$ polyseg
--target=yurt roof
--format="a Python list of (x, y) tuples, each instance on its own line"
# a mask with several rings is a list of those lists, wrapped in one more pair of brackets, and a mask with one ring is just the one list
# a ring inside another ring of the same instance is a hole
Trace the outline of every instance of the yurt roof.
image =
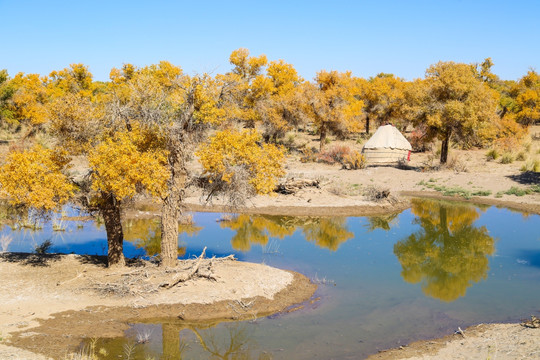
[(385, 126), (380, 126), (370, 139), (366, 143), (364, 146), (365, 149), (369, 149), (386, 148), (395, 149), (412, 150), (411, 146), (407, 139), (401, 134), (397, 128), (391, 125), (383, 125)]

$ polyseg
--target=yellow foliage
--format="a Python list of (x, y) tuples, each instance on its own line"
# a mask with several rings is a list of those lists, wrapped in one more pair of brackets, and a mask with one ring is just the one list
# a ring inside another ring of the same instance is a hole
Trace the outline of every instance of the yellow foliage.
[(304, 96), (306, 100), (305, 112), (309, 118), (311, 118), (321, 135), (321, 150), (322, 148), (328, 131), (340, 134), (344, 134), (352, 132), (358, 132), (363, 129), (362, 116), (363, 101), (359, 97), (359, 89), (355, 80), (352, 76), (350, 72), (340, 73), (336, 71), (329, 72), (324, 70), (317, 73), (316, 79), (316, 86), (309, 84), (304, 85)]
[(284, 174), (282, 164), (284, 157), (284, 149), (280, 147), (270, 144), (259, 145), (261, 138), (257, 132), (252, 130), (237, 131), (231, 130), (227, 130), (216, 133), (208, 143), (202, 145), (196, 153), (206, 173), (213, 179), (230, 183), (235, 173), (235, 167), (241, 167), (248, 171), (249, 177), (248, 183), (252, 186), (255, 192), (259, 194), (266, 194), (273, 191), (279, 178)]
[(16, 118), (19, 122), (23, 121), (27, 121), (32, 125), (39, 125), (43, 124), (47, 121), (48, 115), (46, 106), (48, 99), (48, 97), (44, 81), (40, 78), (38, 74), (30, 74), (26, 75), (19, 73), (11, 80), (11, 84), (16, 88), (16, 90), (12, 98), (12, 108)]
[(365, 156), (359, 152), (355, 150), (348, 153), (346, 153), (341, 161), (343, 168), (350, 170), (362, 169), (366, 167), (366, 165), (367, 165)]
[(233, 73), (237, 74), (244, 78), (247, 78), (257, 76), (262, 70), (267, 63), (267, 59), (265, 55), (262, 55), (258, 57), (249, 57), (249, 50), (244, 48), (240, 48), (233, 51), (231, 54), (229, 59), (231, 64), (235, 66), (233, 70)]
[(92, 175), (93, 181), (92, 186), (94, 190), (111, 193), (119, 200), (126, 198), (131, 198), (143, 189), (154, 196), (162, 196), (166, 188), (166, 184), (169, 177), (169, 172), (167, 168), (167, 153), (159, 148), (141, 149), (141, 144), (147, 144), (145, 133), (135, 126), (132, 131), (117, 132), (114, 136), (105, 138), (103, 142), (89, 152), (88, 158), (90, 166), (93, 170)]
[(93, 82), (93, 75), (89, 72), (88, 67), (82, 64), (71, 64), (70, 67), (59, 71), (54, 71), (49, 74), (48, 91), (52, 97), (61, 97), (67, 93), (78, 94), (85, 97), (91, 97), (96, 87), (96, 83)]
[(516, 97), (516, 120), (522, 124), (526, 125), (533, 124), (540, 120), (540, 75), (535, 71), (531, 70), (522, 78), (512, 91)]
[(12, 204), (27, 206), (46, 211), (54, 210), (69, 200), (73, 194), (75, 187), (62, 172), (70, 161), (66, 153), (59, 150), (49, 150), (37, 145), (33, 149), (20, 151), (11, 151), (8, 155), (6, 161), (0, 168), (0, 176), (1, 192), (9, 197)]

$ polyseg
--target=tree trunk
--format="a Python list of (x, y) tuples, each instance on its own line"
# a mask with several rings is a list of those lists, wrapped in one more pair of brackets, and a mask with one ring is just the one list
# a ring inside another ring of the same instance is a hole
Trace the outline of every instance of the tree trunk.
[(184, 189), (187, 176), (183, 161), (182, 155), (176, 146), (176, 149), (172, 150), (169, 156), (169, 163), (171, 167), (171, 175), (168, 181), (168, 194), (163, 200), (161, 223), (162, 236), (161, 241), (161, 266), (168, 267), (176, 267), (178, 258), (178, 223), (181, 212), (182, 190)]
[(368, 134), (369, 134), (370, 130), (370, 119), (368, 114), (366, 117), (365, 133)]
[(180, 325), (164, 323), (162, 325), (162, 359), (182, 359), (182, 345), (179, 332), (183, 329)]
[(449, 139), (450, 141), (451, 130), (447, 129), (444, 135), (444, 138), (441, 145), (441, 150), (440, 163), (444, 165), (447, 161), (448, 157)]
[(327, 130), (324, 122), (321, 123), (320, 134), (320, 151), (321, 153), (323, 149), (326, 141), (327, 135)]
[(123, 233), (121, 219), (120, 204), (111, 193), (102, 192), (101, 194), (102, 202), (101, 213), (103, 217), (107, 235), (108, 249), (108, 267), (117, 266), (125, 266), (125, 259), (123, 253)]

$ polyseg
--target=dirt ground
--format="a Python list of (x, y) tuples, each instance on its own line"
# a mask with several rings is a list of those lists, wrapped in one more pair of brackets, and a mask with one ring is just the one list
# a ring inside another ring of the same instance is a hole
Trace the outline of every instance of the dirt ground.
[(1, 359), (43, 359), (43, 355), (62, 360), (71, 351), (75, 351), (83, 338), (121, 336), (128, 327), (127, 323), (135, 320), (139, 322), (149, 319), (172, 317), (188, 322), (215, 322), (231, 320), (250, 319), (290, 310), (290, 306), (309, 300), (317, 287), (301, 274), (276, 269), (265, 265), (242, 262), (229, 259), (204, 259), (199, 264), (198, 276), (169, 288), (164, 284), (173, 284), (173, 279), (190, 274), (199, 260), (184, 261), (178, 268), (164, 270), (151, 263), (140, 261), (130, 263), (126, 268), (106, 269), (104, 258), (73, 255), (46, 255), (42, 256), (13, 253), (0, 254), (0, 302), (2, 306), (0, 313)]

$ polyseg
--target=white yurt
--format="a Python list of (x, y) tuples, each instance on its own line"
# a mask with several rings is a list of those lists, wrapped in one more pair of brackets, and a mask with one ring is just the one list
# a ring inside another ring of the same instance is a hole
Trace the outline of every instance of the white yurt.
[(400, 132), (397, 128), (392, 125), (383, 125), (385, 126), (380, 126), (370, 139), (366, 143), (363, 147), (362, 152), (366, 158), (368, 164), (385, 163), (391, 163), (410, 159), (410, 153), (412, 149), (411, 145), (405, 137)]

